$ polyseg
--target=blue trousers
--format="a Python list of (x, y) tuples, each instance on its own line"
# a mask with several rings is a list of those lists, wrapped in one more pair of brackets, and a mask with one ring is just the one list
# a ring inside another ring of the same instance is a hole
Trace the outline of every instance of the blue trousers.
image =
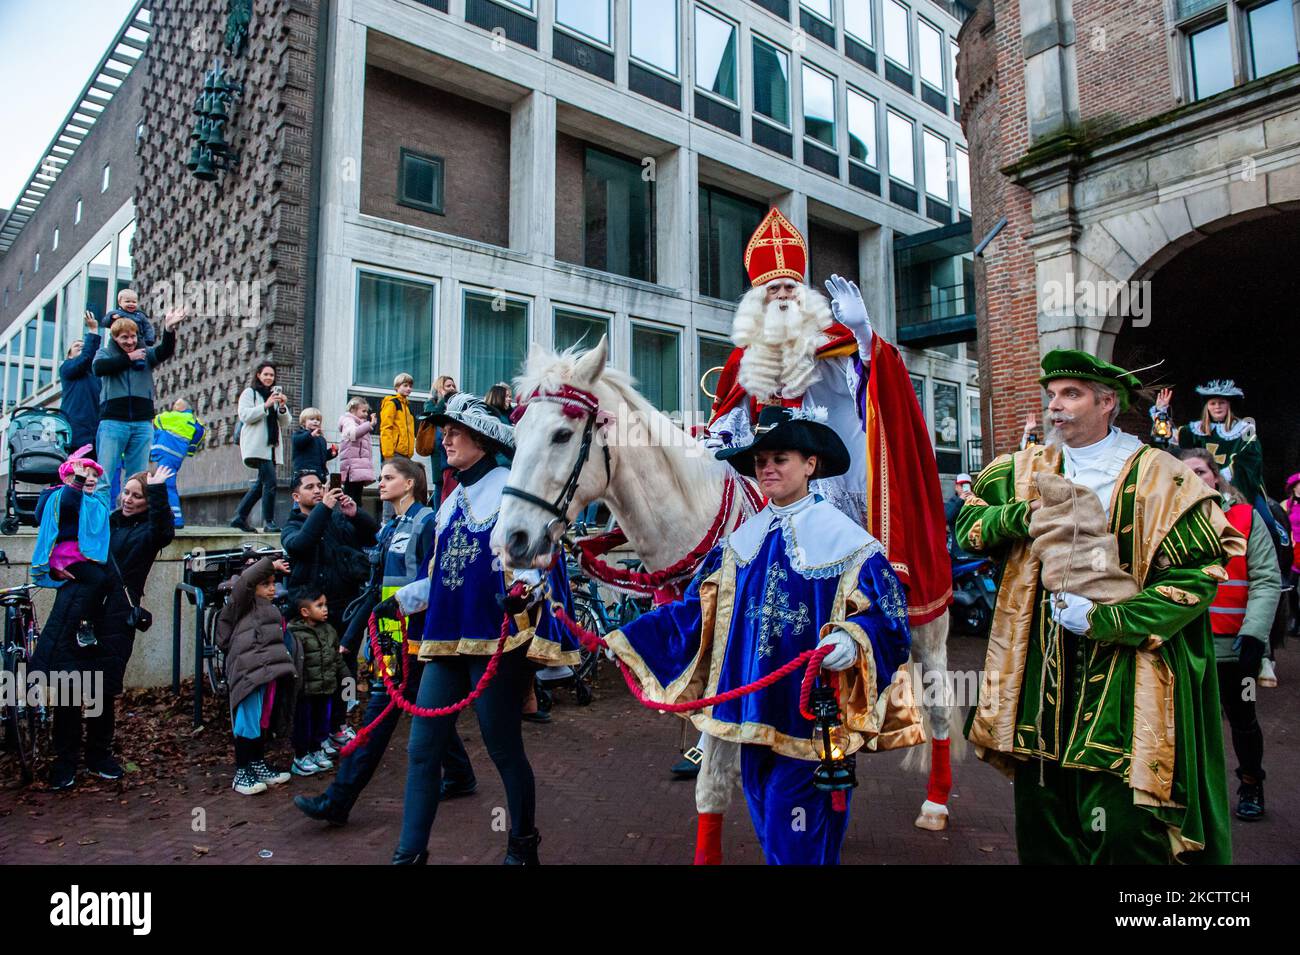
[[(150, 462), (169, 466), (175, 473), (165, 481), (167, 496), (173, 516), (174, 526), (178, 528), (184, 527), (184, 522), (177, 485), (179, 473), (186, 459), (186, 447), (183, 445), (179, 452), (175, 449), (164, 445), (162, 441), (176, 436), (168, 435), (155, 437), (155, 441), (150, 451)], [(183, 439), (175, 438), (178, 442)]]
[[(831, 804), (831, 794), (817, 790), (813, 784), (814, 763), (777, 754), (767, 746), (744, 744), (741, 753), (741, 773), (743, 789), (754, 826), (768, 864), (783, 865), (838, 865), (850, 813), (833, 811)], [(851, 791), (845, 794), (851, 799)]]
[(147, 469), (149, 452), (154, 430), (151, 421), (137, 421), (133, 422), (105, 419), (99, 423), (95, 445), (99, 456), (97, 460), (105, 472), (95, 492), (107, 496), (110, 509), (116, 506), (122, 486), (130, 475)]
[[(374, 728), (364, 744), (341, 761), (326, 796), (333, 807), (349, 812), (372, 777), (384, 755), (401, 716), (401, 711), (396, 709)], [(469, 784), (475, 780), (472, 763), (454, 727), (442, 763), (442, 773), (451, 781), (458, 784)], [(367, 727), (376, 720), (390, 702), (386, 686), (379, 678), (372, 681), (362, 725)], [(424, 664), (411, 656), (406, 696), (413, 701), (420, 685)]]

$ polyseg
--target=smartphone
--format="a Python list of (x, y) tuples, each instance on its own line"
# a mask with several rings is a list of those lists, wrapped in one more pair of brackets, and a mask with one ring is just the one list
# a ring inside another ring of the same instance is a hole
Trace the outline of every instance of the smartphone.
[(271, 391), (272, 395), (278, 395), (283, 394), (283, 390), (282, 386), (278, 385), (273, 385)]
[(330, 473), (328, 483), (330, 489), (341, 489), (343, 481), (340, 473)]

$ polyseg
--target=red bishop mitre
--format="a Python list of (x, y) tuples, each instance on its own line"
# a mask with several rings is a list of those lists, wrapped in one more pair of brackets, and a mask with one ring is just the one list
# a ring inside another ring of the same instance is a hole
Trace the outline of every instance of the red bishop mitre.
[(757, 287), (777, 278), (791, 278), (804, 283), (807, 263), (807, 248), (804, 238), (776, 207), (772, 207), (751, 237), (745, 251), (744, 264), (753, 285)]

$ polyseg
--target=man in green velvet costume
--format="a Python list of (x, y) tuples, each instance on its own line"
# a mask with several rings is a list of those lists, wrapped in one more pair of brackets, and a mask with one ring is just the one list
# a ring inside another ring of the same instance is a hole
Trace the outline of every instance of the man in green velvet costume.
[[(1042, 382), (1048, 395), (1049, 441), (997, 459), (982, 471), (957, 519), (957, 540), (964, 549), (998, 556), (1003, 567), (978, 706), (966, 730), (980, 757), (1006, 771), (1014, 780), (1018, 853), (1022, 863), (1110, 864), (1227, 863), (1231, 858), (1228, 802), (1214, 650), (1207, 615), (1228, 555), (1244, 551), (1245, 541), (1226, 521), (1209, 488), (1172, 456), (1116, 429), (1113, 422), (1141, 386), (1132, 374), (1078, 350), (1056, 350), (1044, 357)], [(1029, 515), (1040, 506), (1035, 475), (1058, 472), (1099, 496), (1118, 542), (1120, 569), (1134, 577), (1140, 590), (1135, 597), (1104, 605), (1072, 593), (1048, 594), (1040, 580), (1040, 561), (1030, 552)]]

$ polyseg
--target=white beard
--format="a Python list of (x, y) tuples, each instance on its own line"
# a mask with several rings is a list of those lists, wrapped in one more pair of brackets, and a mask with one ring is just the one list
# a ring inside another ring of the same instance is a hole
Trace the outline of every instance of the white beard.
[(826, 298), (818, 292), (801, 285), (795, 299), (783, 303), (776, 301), (764, 306), (765, 287), (752, 288), (742, 299), (733, 322), (732, 341), (744, 350), (738, 373), (738, 381), (749, 395), (762, 403), (772, 403), (779, 399), (800, 397), (813, 382), (817, 373), (816, 350), (825, 340), (823, 332), (833, 320)]

